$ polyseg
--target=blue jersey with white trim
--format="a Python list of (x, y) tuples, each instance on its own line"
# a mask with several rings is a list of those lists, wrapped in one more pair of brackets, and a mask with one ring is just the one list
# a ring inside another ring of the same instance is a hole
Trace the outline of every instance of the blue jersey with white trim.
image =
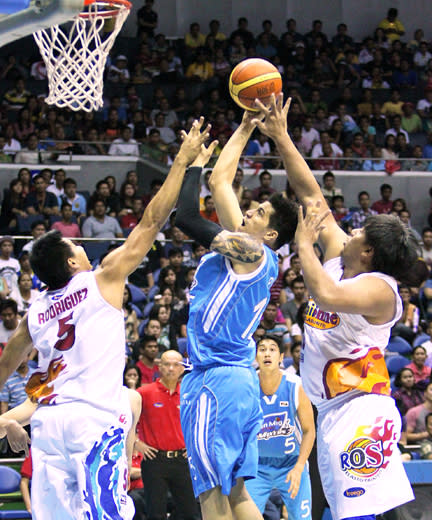
[(259, 457), (283, 459), (287, 460), (288, 465), (291, 461), (294, 465), (299, 455), (302, 433), (301, 427), (297, 413), (299, 388), (301, 381), (299, 377), (295, 375), (284, 373), (280, 384), (274, 395), (265, 395), (261, 388), (260, 392), (261, 398), (260, 402), (263, 412), (264, 418), (262, 426), (258, 436), (258, 443)]
[(264, 246), (265, 258), (255, 271), (247, 274), (236, 274), (227, 258), (218, 253), (211, 253), (204, 256), (199, 265), (190, 292), (190, 308), (187, 329), (189, 359), (195, 368), (200, 368), (221, 365), (232, 365), (250, 367), (255, 357), (255, 345), (252, 336), (258, 325), (263, 312), (270, 298), (270, 289), (278, 274), (278, 256), (268, 247)]

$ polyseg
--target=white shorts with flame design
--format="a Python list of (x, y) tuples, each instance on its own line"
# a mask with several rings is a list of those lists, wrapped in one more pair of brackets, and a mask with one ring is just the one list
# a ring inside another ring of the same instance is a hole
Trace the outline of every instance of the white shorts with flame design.
[(392, 397), (370, 394), (354, 398), (338, 407), (318, 414), (318, 463), (323, 486), (334, 520), (340, 520), (356, 516), (379, 514), (414, 499), (412, 489), (403, 467), (397, 443), (400, 437), (401, 427), (401, 419)]

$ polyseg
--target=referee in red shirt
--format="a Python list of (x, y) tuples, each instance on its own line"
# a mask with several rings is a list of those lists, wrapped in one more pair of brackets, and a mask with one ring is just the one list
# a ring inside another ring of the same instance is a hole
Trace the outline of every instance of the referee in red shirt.
[(166, 518), (167, 512), (167, 494), (170, 490), (178, 511), (183, 520), (196, 520), (199, 516), (198, 506), (193, 492), (184, 441), (180, 423), (180, 387), (179, 380), (184, 370), (182, 363), (183, 359), (179, 351), (169, 350), (162, 354), (159, 370), (161, 377), (155, 382), (137, 389), (142, 398), (142, 410), (138, 424), (138, 438), (134, 447), (143, 454), (141, 468), (148, 511), (148, 520), (162, 520)]

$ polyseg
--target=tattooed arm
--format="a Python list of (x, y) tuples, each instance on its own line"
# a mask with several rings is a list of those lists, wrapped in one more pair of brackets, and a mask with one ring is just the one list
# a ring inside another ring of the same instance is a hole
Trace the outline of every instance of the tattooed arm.
[(239, 232), (232, 232), (225, 230), (217, 234), (217, 235), (213, 240), (210, 247), (211, 250), (217, 252), (230, 259), (235, 264), (247, 264), (247, 271), (252, 271), (260, 264), (264, 257), (264, 249), (262, 243), (258, 241), (248, 234)]

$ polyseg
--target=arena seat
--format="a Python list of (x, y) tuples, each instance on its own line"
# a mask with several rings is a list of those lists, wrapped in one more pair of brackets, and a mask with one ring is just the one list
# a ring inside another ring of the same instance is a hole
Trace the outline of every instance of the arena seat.
[(420, 345), (425, 342), (431, 339), (429, 335), (425, 333), (422, 333), (416, 337), (413, 342), (413, 348)]
[(410, 344), (406, 340), (399, 336), (393, 336), (395, 337), (391, 337), (389, 342), (387, 346), (387, 350), (393, 353), (397, 353), (401, 355), (407, 355), (411, 353), (412, 352), (412, 348)]
[[(0, 494), (2, 495), (0, 498), (1, 502), (0, 509), (0, 519), (26, 519), (31, 518), (31, 514), (24, 510), (2, 509), (8, 507), (8, 500), (11, 505), (12, 502), (16, 503), (17, 499), (16, 493), (20, 491), (20, 484), (21, 476), (16, 470), (7, 466), (0, 466)], [(8, 494), (12, 494), (9, 497)]]
[(396, 374), (404, 367), (409, 364), (409, 360), (401, 355), (396, 355), (387, 359), (386, 362), (387, 368), (390, 375)]

